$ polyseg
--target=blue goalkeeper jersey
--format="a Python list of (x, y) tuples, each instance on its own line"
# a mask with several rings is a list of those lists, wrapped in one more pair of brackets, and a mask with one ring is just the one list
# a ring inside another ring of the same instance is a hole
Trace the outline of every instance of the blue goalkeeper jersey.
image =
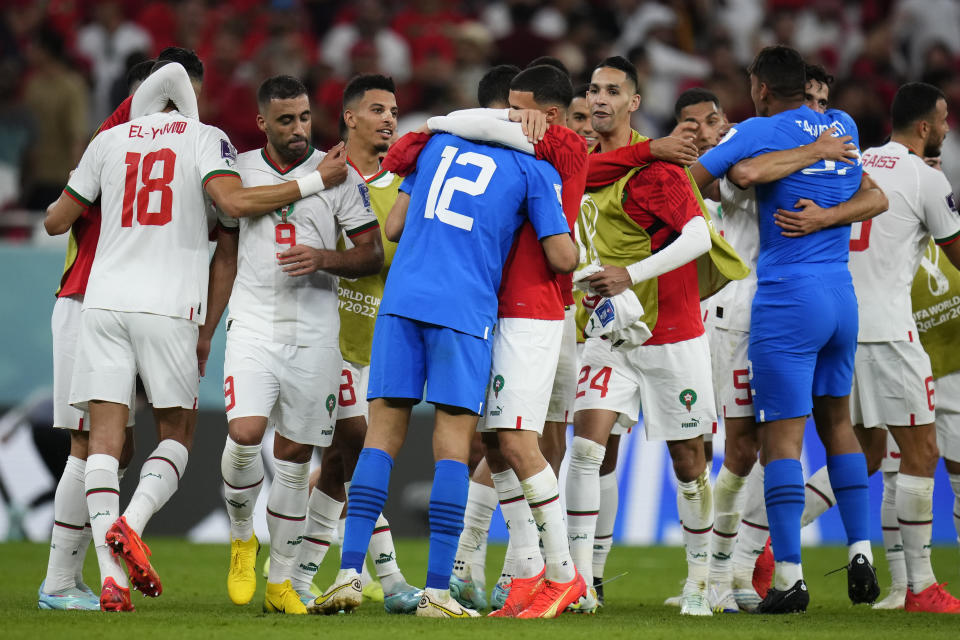
[[(837, 267), (848, 262), (850, 231), (849, 225), (830, 228), (798, 238), (784, 237), (772, 217), (778, 208), (795, 210), (798, 199), (806, 198), (825, 208), (847, 201), (860, 188), (862, 164), (858, 155), (854, 164), (830, 161), (822, 161), (771, 183), (756, 185), (760, 244), (757, 272), (760, 279), (778, 278), (782, 275), (836, 271)], [(700, 158), (701, 165), (713, 176), (721, 177), (738, 161), (770, 152), (794, 148), (813, 142), (826, 128), (835, 127), (837, 136), (852, 135), (852, 143), (859, 147), (858, 131), (852, 118), (842, 110), (828, 110), (824, 115), (802, 106), (773, 116), (752, 118), (734, 126), (720, 144)]]
[(570, 232), (561, 208), (561, 178), (550, 164), (523, 153), (470, 141), (448, 134), (434, 135), (419, 155), (416, 169), (399, 187), (411, 196), (404, 227), (385, 286), (379, 313), (404, 317), (448, 328), (483, 338), (489, 337), (497, 318), (497, 297), (503, 268), (516, 232), (528, 217), (539, 238)]

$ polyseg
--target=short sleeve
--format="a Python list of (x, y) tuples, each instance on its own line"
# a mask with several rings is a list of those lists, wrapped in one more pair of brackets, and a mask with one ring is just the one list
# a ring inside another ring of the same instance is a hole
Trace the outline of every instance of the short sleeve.
[(369, 187), (354, 173), (350, 173), (344, 184), (336, 188), (342, 189), (342, 195), (335, 215), (340, 226), (351, 240), (365, 233), (379, 228), (379, 222), (371, 207)]
[[(226, 134), (218, 128), (200, 124), (201, 129), (197, 142), (197, 164), (203, 187), (212, 179), (217, 177), (234, 176), (240, 178), (236, 170), (237, 164), (237, 153)], [(191, 122), (188, 126), (195, 124)]]
[(769, 138), (773, 133), (771, 122), (768, 118), (751, 118), (731, 128), (718, 145), (699, 158), (702, 167), (716, 178), (725, 175), (732, 166), (743, 159), (749, 158), (769, 149)]
[(569, 233), (570, 229), (562, 210), (562, 186), (559, 174), (552, 166), (543, 161), (532, 161), (520, 164), (524, 168), (527, 179), (526, 207), (528, 216), (536, 232), (539, 239), (549, 236), (564, 233)]
[(101, 149), (103, 142), (103, 135), (98, 135), (85, 150), (77, 167), (70, 178), (63, 192), (69, 197), (85, 207), (89, 207), (97, 198), (100, 194), (101, 188), (101, 170), (102, 166)]
[(927, 229), (938, 245), (946, 245), (960, 238), (960, 216), (950, 184), (942, 172), (922, 165), (919, 172), (920, 176), (919, 192), (923, 204), (922, 208), (923, 222)]
[(417, 174), (417, 169), (415, 169), (405, 177), (403, 181), (400, 185), (398, 190), (409, 195), (414, 191)]

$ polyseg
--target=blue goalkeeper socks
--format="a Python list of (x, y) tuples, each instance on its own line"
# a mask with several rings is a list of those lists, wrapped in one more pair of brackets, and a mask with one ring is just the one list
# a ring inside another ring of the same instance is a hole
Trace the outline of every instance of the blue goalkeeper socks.
[(468, 469), (465, 464), (457, 461), (445, 459), (436, 462), (434, 479), (429, 506), (430, 540), (426, 588), (441, 589), (448, 589), (460, 535), (464, 525), (464, 515), (468, 492), (469, 478)]
[(852, 453), (831, 456), (827, 457), (827, 466), (830, 482), (836, 497), (836, 501), (847, 536), (848, 545), (865, 540), (869, 540), (869, 499), (868, 476), (865, 458), (862, 453)]
[(776, 561), (799, 564), (801, 560), (800, 538), (801, 522), (805, 499), (802, 469), (800, 461), (793, 459), (782, 459), (769, 462), (765, 467), (764, 483), (766, 507), (772, 546)]
[(359, 455), (348, 497), (348, 509), (342, 546), (341, 569), (354, 569), (359, 573), (362, 568), (374, 527), (386, 501), (393, 460), (385, 451), (374, 448), (364, 448)]

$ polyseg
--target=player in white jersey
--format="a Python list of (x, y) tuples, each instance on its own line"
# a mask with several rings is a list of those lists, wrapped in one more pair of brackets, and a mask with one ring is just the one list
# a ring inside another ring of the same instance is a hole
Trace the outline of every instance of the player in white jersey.
[[(174, 492), (185, 467), (192, 436), (192, 417), (197, 395), (197, 326), (206, 303), (208, 252), (204, 189), (228, 215), (240, 217), (275, 208), (321, 188), (323, 180), (319, 173), (283, 187), (243, 189), (235, 170), (236, 152), (223, 132), (178, 114), (171, 102), (163, 112), (145, 116), (99, 134), (91, 143), (60, 198), (48, 208), (45, 226), (50, 235), (65, 233), (94, 198), (102, 196), (101, 231), (83, 307), (78, 353), (70, 396), (73, 405), (90, 411), (91, 429), (85, 479), (88, 507), (104, 585), (100, 598), (101, 610), (132, 611), (126, 574), (110, 552), (124, 559), (136, 587), (151, 597), (161, 594), (160, 580), (148, 561), (149, 552), (136, 529), (119, 513), (118, 463), (135, 375), (139, 372), (154, 410), (162, 442), (152, 457), (171, 467), (175, 473), (162, 476), (163, 491), (154, 491), (155, 502), (144, 507), (155, 513)], [(152, 513), (137, 517), (144, 525)]]
[[(256, 588), (254, 565), (258, 543), (250, 520), (263, 478), (261, 442), (269, 422), (277, 428), (274, 440), (275, 475), (267, 505), (267, 522), (271, 538), (270, 565), (264, 607), (267, 611), (306, 614), (304, 603), (289, 579), (305, 526), (310, 461), (314, 446), (328, 447), (333, 439), (342, 358), (339, 351), (338, 276), (357, 277), (379, 272), (383, 258), (377, 219), (370, 209), (368, 188), (354, 171), (347, 171), (344, 182), (262, 216), (241, 219), (237, 269), (229, 302), (224, 390), (229, 430), (221, 462), (227, 510), (231, 520), (231, 567), (227, 582), (229, 596), (235, 604), (247, 604)], [(310, 146), (311, 114), (306, 88), (295, 77), (279, 76), (264, 81), (258, 92), (258, 124), (268, 140), (264, 148), (239, 155), (237, 168), (246, 185), (277, 185), (313, 173), (325, 155)], [(344, 252), (335, 249), (342, 231), (354, 245)], [(345, 160), (341, 147), (333, 155), (341, 165)]]
[[(960, 603), (937, 584), (930, 565), (933, 477), (939, 455), (934, 424), (933, 376), (929, 359), (922, 347), (912, 312), (909, 290), (931, 236), (954, 265), (960, 264), (960, 219), (950, 185), (942, 173), (928, 166), (922, 157), (937, 155), (948, 128), (946, 98), (936, 87), (922, 83), (910, 83), (899, 88), (892, 107), (893, 130), (890, 143), (864, 151), (864, 166), (887, 195), (890, 205), (885, 215), (862, 223), (852, 234), (850, 245), (850, 269), (858, 298), (860, 323), (850, 412), (865, 452), (873, 452), (871, 470), (875, 472), (886, 449), (886, 426), (900, 449), (900, 472), (895, 482), (885, 483), (885, 493), (896, 492), (895, 504), (906, 567), (906, 589), (896, 589), (879, 605), (884, 608), (902, 606), (913, 611), (960, 613)], [(832, 502), (832, 495), (820, 485), (821, 504)]]

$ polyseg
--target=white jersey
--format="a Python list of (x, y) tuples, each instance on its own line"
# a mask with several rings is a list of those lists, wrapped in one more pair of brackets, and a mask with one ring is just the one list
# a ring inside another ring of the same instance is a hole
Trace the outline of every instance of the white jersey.
[(858, 299), (860, 324), (858, 342), (885, 342), (916, 339), (918, 335), (912, 313), (911, 288), (913, 280), (931, 236), (940, 245), (960, 238), (960, 220), (950, 185), (943, 173), (930, 167), (903, 145), (892, 141), (884, 145), (866, 150), (863, 154), (864, 167), (886, 195), (889, 203), (889, 209), (873, 219), (854, 224), (851, 234), (849, 267)]
[(750, 272), (744, 279), (731, 281), (717, 293), (707, 300), (707, 320), (717, 327), (730, 330), (749, 331), (752, 301), (757, 288), (756, 268), (759, 249), (758, 215), (754, 188), (741, 189), (724, 177), (720, 183), (721, 202), (719, 230), (725, 239), (750, 268)]
[(236, 153), (224, 132), (174, 112), (151, 114), (104, 131), (91, 142), (64, 191), (86, 206), (101, 196), (102, 217), (96, 253), (84, 299), (84, 308), (98, 308), (126, 312), (143, 312), (189, 319), (201, 324), (206, 303), (208, 275), (207, 212), (204, 199), (204, 184), (213, 177), (236, 174)]
[[(249, 332), (264, 340), (295, 346), (337, 346), (339, 337), (338, 278), (321, 270), (304, 276), (292, 277), (283, 272), (276, 256), (297, 244), (334, 251), (341, 231), (351, 238), (371, 230), (379, 232), (378, 220), (371, 209), (368, 188), (356, 172), (348, 170), (345, 182), (265, 215), (241, 218), (237, 272), (229, 304), (228, 331)], [(302, 177), (315, 170), (325, 154), (311, 148), (303, 160), (285, 169), (279, 167), (269, 159), (264, 150), (248, 151), (239, 156), (238, 168), (245, 187), (279, 184)]]

